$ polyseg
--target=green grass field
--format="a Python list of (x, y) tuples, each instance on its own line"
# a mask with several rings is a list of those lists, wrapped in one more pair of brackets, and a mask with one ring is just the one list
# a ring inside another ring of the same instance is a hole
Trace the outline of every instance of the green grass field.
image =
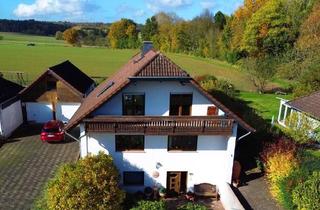
[[(73, 47), (61, 41), (56, 40), (52, 37), (36, 36), (13, 33), (0, 33), (3, 38), (0, 42), (0, 71), (21, 71), (27, 73), (28, 80), (32, 81), (45, 70), (49, 67), (68, 59), (90, 76), (96, 76), (107, 77), (111, 75), (115, 72), (131, 58), (139, 50), (116, 50), (104, 48), (92, 47)], [(181, 54), (168, 53), (167, 56), (170, 58), (193, 76), (207, 74), (212, 74), (218, 78), (227, 80), (234, 84), (241, 92), (239, 97), (249, 103), (249, 105), (258, 110), (261, 116), (269, 120), (278, 113), (279, 100), (276, 99), (277, 95), (269, 94), (262, 94), (254, 93), (254, 87), (248, 79), (248, 75), (235, 66), (229, 64), (218, 60), (208, 59)], [(268, 86), (276, 86), (283, 81), (274, 81)], [(27, 46), (28, 43), (34, 43), (36, 46)]]
[[(0, 71), (20, 71), (27, 72), (31, 81), (33, 79), (48, 67), (68, 59), (90, 76), (109, 76), (115, 72), (133, 56), (139, 50), (115, 50), (103, 48), (85, 47), (72, 47), (62, 41), (55, 40), (54, 37), (33, 36), (11, 33), (0, 33), (4, 38), (0, 43)], [(192, 75), (213, 74), (218, 78), (227, 80), (235, 84), (238, 89), (251, 91), (255, 89), (251, 84), (247, 82), (247, 76), (237, 68), (231, 65), (221, 61), (209, 59), (205, 59), (181, 54), (174, 54), (170, 53), (166, 55)], [(28, 43), (34, 43), (36, 46), (27, 46)]]

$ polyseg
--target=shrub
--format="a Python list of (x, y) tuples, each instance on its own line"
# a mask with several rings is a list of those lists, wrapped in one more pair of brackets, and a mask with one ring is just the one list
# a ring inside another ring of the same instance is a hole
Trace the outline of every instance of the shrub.
[(279, 139), (277, 142), (270, 145), (263, 149), (261, 156), (264, 162), (265, 167), (265, 171), (270, 184), (270, 191), (273, 196), (278, 200), (280, 200), (280, 196), (281, 192), (279, 184), (284, 178), (288, 177), (293, 170), (298, 166), (298, 160), (296, 156), (296, 152), (297, 150), (296, 146), (293, 142), (288, 139)]
[(218, 80), (215, 76), (211, 75), (203, 75), (196, 78), (196, 79), (200, 84), (202, 88), (209, 92), (216, 90), (220, 91), (231, 97), (235, 97), (236, 93), (236, 91), (235, 86), (231, 83), (225, 80)]
[(139, 201), (137, 206), (131, 209), (132, 210), (166, 210), (166, 205), (164, 201), (150, 201), (142, 200), (144, 201)]
[[(290, 136), (292, 139), (298, 143), (303, 144), (307, 143), (313, 140), (317, 140), (317, 130), (313, 127), (315, 127), (315, 122), (305, 115), (304, 114), (300, 114), (296, 112), (293, 112), (288, 118), (287, 120), (289, 125), (289, 127), (285, 129), (286, 134)], [(313, 129), (314, 131), (315, 129), (314, 134), (313, 133)]]
[(301, 209), (316, 210), (320, 209), (320, 173), (319, 171), (312, 173), (312, 176), (309, 176), (305, 182), (299, 184), (293, 191), (293, 202), (297, 205), (298, 209)]
[(191, 203), (187, 203), (187, 204), (181, 206), (176, 209), (180, 210), (207, 210), (207, 208), (203, 205)]
[(77, 163), (63, 165), (58, 170), (54, 178), (48, 183), (45, 193), (45, 197), (47, 209), (120, 209), (125, 196), (123, 192), (118, 188), (119, 174), (112, 161), (111, 157), (101, 152), (96, 156), (88, 156), (84, 159), (80, 159)]

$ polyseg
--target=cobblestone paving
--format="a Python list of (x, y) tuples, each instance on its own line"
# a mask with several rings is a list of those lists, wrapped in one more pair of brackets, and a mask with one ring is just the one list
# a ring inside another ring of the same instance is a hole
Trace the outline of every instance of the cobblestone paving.
[(282, 210), (282, 209), (272, 197), (270, 193), (269, 192), (267, 183), (265, 179), (265, 176), (261, 176), (261, 173), (256, 170), (252, 170), (254, 171), (250, 171), (246, 172), (247, 178), (249, 180), (247, 180), (245, 185), (239, 187), (236, 193), (246, 210), (254, 209), (255, 210)]
[(3, 210), (15, 209), (13, 210), (31, 209), (34, 201), (41, 191), (44, 184), (53, 174), (57, 166), (62, 163), (74, 161), (79, 157), (79, 149), (78, 142), (54, 143), (42, 143), (39, 138), (39, 126), (29, 126), (19, 129), (0, 149), (0, 209)]

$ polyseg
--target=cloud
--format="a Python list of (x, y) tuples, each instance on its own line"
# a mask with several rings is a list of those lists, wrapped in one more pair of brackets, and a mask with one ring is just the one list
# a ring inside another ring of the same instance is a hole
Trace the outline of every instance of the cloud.
[(146, 12), (143, 10), (138, 10), (134, 12), (134, 16), (137, 17), (142, 17), (146, 15)]
[(215, 6), (215, 2), (213, 1), (201, 1), (200, 4), (203, 9), (211, 9)]
[(120, 4), (116, 9), (116, 13), (115, 17), (119, 18), (120, 16), (123, 17), (129, 17), (127, 18), (137, 17), (135, 18), (143, 17), (147, 14), (146, 13), (143, 9), (138, 9), (131, 6), (127, 4)]
[(189, 6), (193, 3), (192, 2), (191, 0), (146, 0), (146, 4), (149, 9), (154, 12), (165, 11), (169, 10), (182, 8), (188, 6)]
[(66, 16), (78, 16), (82, 15), (86, 12), (90, 12), (97, 9), (99, 7), (98, 6), (90, 3), (89, 0), (35, 0), (34, 3), (30, 4), (25, 4), (23, 3), (19, 4), (13, 12), (17, 17), (25, 17), (27, 18), (36, 16), (51, 15), (62, 15), (66, 14)]

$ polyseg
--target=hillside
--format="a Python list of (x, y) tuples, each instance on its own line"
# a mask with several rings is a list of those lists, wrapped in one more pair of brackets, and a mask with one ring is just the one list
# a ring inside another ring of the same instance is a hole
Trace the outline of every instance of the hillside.
[[(104, 48), (86, 47), (72, 47), (62, 41), (55, 40), (55, 38), (51, 37), (28, 35), (13, 33), (0, 33), (3, 38), (0, 42), (0, 71), (18, 71), (25, 72), (26, 78), (29, 82), (33, 80), (45, 70), (49, 67), (65, 60), (69, 60), (90, 76), (107, 77), (111, 75), (130, 59), (139, 50), (116, 50)], [(279, 101), (274, 94), (266, 94), (262, 95), (254, 92), (254, 87), (248, 79), (247, 74), (238, 68), (227, 63), (218, 60), (201, 58), (182, 54), (178, 54), (168, 53), (167, 56), (187, 71), (193, 76), (208, 74), (212, 74), (218, 78), (227, 80), (234, 84), (237, 89), (241, 91), (239, 97), (244, 100), (252, 107), (257, 108), (263, 118), (270, 120), (272, 116), (277, 114)], [(36, 46), (28, 46), (26, 45), (33, 42)], [(278, 86), (275, 84), (269, 84), (272, 86)]]

